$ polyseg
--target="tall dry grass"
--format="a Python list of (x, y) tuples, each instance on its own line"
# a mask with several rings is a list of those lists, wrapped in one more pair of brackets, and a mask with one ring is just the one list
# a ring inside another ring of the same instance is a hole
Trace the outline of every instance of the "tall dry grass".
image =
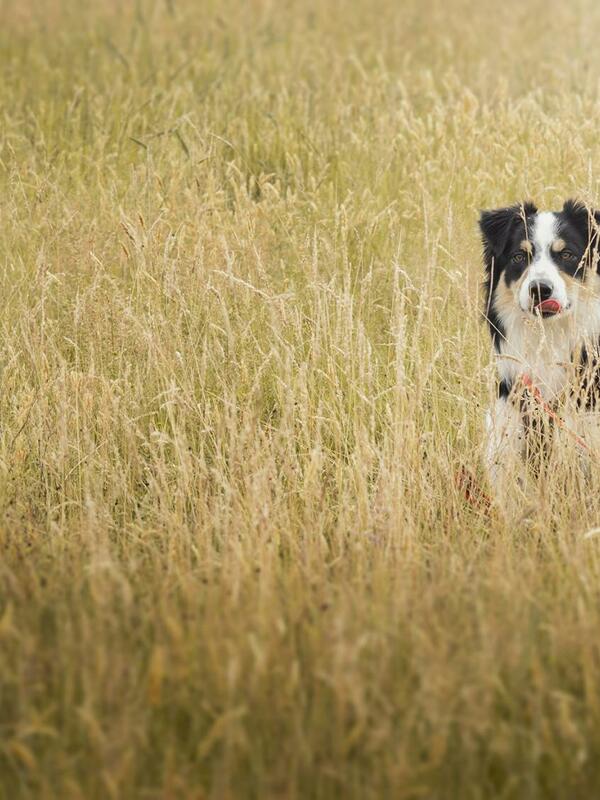
[(220, 2), (3, 2), (1, 6), (0, 291), (0, 790), (5, 798), (592, 798), (600, 784), (600, 540), (592, 531), (600, 524), (599, 479), (583, 482), (568, 443), (540, 490), (538, 508), (526, 524), (512, 528), (466, 504), (454, 484), (460, 462), (480, 473), (482, 416), (492, 389), (488, 336), (479, 319), (481, 266), (476, 224), (478, 209), (530, 197), (551, 208), (570, 195), (598, 201), (600, 172), (600, 8), (590, 0), (568, 4), (419, 0), (367, 2)]

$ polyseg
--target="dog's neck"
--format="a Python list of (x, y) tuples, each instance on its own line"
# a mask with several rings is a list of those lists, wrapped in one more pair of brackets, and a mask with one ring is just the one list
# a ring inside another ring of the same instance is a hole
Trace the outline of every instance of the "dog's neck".
[(500, 380), (509, 386), (525, 375), (530, 377), (547, 401), (560, 395), (574, 379), (573, 359), (584, 347), (588, 353), (600, 351), (600, 297), (591, 296), (579, 298), (571, 311), (552, 319), (535, 318), (525, 314), (517, 307), (506, 315), (502, 321), (505, 334), (498, 343), (497, 363)]

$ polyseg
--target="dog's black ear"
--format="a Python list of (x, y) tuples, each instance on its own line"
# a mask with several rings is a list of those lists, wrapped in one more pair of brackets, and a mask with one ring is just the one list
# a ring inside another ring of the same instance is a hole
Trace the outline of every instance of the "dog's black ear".
[(487, 260), (492, 257), (498, 257), (503, 251), (506, 246), (512, 227), (520, 220), (524, 221), (527, 217), (536, 213), (538, 209), (530, 202), (523, 204), (481, 212), (479, 223)]
[(595, 211), (589, 208), (583, 203), (577, 200), (569, 199), (563, 204), (563, 213), (581, 232), (585, 237), (590, 239), (593, 237), (598, 244), (598, 226), (600, 226), (600, 211)]

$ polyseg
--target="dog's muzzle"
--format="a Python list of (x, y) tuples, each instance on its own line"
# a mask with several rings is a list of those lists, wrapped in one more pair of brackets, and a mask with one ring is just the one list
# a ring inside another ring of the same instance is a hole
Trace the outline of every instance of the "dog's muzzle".
[(532, 309), (544, 318), (553, 316), (559, 313), (563, 310), (560, 302), (553, 296), (554, 288), (551, 284), (545, 281), (533, 281), (529, 288), (529, 296)]

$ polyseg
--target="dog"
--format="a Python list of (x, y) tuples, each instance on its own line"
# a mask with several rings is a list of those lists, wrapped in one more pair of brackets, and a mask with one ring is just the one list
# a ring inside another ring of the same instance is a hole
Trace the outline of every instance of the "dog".
[(532, 202), (481, 212), (479, 223), (482, 237), (485, 272), (485, 318), (489, 327), (498, 373), (497, 394), (486, 416), (487, 441), (485, 451), (486, 466), (494, 497), (502, 508), (515, 493), (515, 483), (522, 489), (532, 474), (538, 478), (558, 429), (569, 432), (583, 451), (594, 445), (594, 434), (600, 446), (600, 214), (573, 200), (566, 200), (561, 211), (539, 211)]

